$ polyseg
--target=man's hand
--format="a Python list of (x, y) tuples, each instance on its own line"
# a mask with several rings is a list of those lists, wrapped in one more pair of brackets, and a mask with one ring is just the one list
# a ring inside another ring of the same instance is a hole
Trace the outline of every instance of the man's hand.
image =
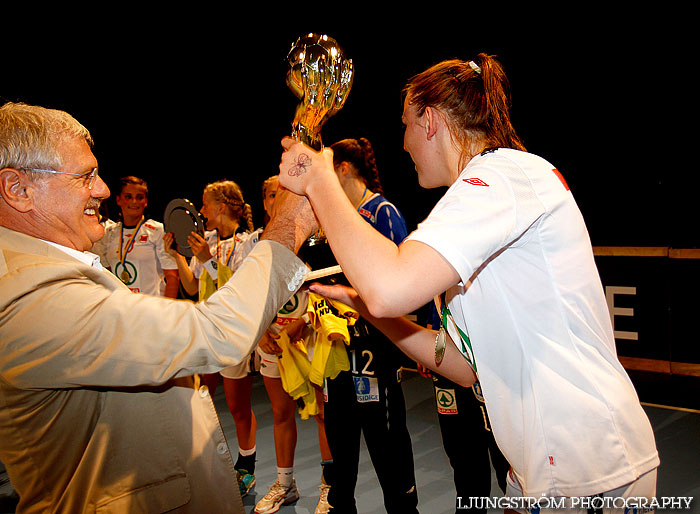
[(307, 198), (280, 187), (275, 198), (270, 219), (260, 239), (274, 240), (286, 246), (295, 253), (310, 236), (318, 231), (319, 226), (310, 204)]

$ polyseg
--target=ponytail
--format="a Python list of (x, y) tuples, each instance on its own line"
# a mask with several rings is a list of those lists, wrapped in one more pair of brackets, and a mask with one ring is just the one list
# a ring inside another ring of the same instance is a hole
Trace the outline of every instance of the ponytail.
[(337, 142), (331, 145), (333, 152), (333, 162), (335, 167), (339, 166), (342, 162), (347, 162), (353, 165), (357, 170), (360, 177), (366, 184), (368, 189), (376, 193), (383, 195), (383, 190), (380, 179), (373, 148), (369, 140), (365, 138), (358, 139), (345, 139)]
[(525, 151), (525, 147), (515, 131), (510, 119), (510, 85), (501, 65), (493, 56), (481, 53), (472, 61), (448, 60), (437, 64), (410, 79), (404, 90), (406, 101), (409, 105), (415, 106), (418, 116), (422, 115), (428, 106), (439, 110), (445, 114), (453, 137), (462, 149), (462, 159), (474, 150), (473, 145), (478, 143), (488, 148), (504, 147)]

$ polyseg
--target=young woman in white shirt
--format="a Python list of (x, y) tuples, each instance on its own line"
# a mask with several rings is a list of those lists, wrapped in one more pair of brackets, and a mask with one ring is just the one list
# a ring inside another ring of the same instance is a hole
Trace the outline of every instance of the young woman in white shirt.
[[(609, 315), (584, 221), (562, 174), (546, 160), (526, 152), (510, 121), (509, 85), (499, 61), (482, 53), (472, 61), (450, 60), (436, 65), (412, 78), (406, 87), (403, 120), (405, 126), (404, 147), (415, 163), (419, 184), (424, 188), (449, 187), (428, 217), (398, 248), (370, 228), (347, 200), (333, 170), (332, 151), (316, 152), (290, 138), (283, 139), (284, 152), (280, 165), (280, 184), (297, 193), (308, 196), (336, 257), (354, 289), (313, 286), (311, 290), (336, 297), (363, 312), (410, 357), (463, 386), (479, 380), (496, 440), (511, 466), (508, 495), (570, 499), (583, 496), (654, 496), (658, 458), (652, 430), (629, 378), (617, 359)], [(443, 326), (438, 332), (414, 325), (401, 317), (434, 298), (440, 304)]]
[[(187, 239), (194, 255), (188, 264), (187, 259), (173, 249), (173, 233), (167, 233), (164, 238), (165, 248), (173, 255), (177, 263), (181, 282), (186, 292), (191, 296), (198, 295), (200, 300), (204, 300), (229, 279), (257, 241), (259, 233), (254, 231), (251, 206), (245, 202), (241, 188), (232, 180), (220, 180), (207, 185), (203, 192), (201, 214), (206, 220), (206, 230), (204, 237), (194, 232)], [(256, 419), (251, 405), (252, 375), (260, 369), (259, 354), (255, 350), (248, 359), (233, 367), (224, 369), (220, 372), (202, 376), (202, 380), (213, 396), (222, 376), (228, 406), (235, 423), (239, 449), (238, 459), (235, 465), (243, 497), (255, 483), (254, 475), (256, 452)]]

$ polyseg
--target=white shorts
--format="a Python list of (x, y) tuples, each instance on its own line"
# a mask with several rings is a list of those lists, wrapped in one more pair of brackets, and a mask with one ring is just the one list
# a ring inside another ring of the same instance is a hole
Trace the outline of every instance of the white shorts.
[[(590, 508), (601, 509), (596, 511), (605, 514), (617, 514), (624, 513), (627, 506), (650, 504), (656, 493), (657, 469), (653, 469), (632, 482), (616, 489), (588, 497), (566, 498), (541, 498), (533, 508), (522, 508), (508, 507), (523, 514), (534, 514), (548, 512), (563, 512), (567, 514), (587, 514)], [(507, 486), (505, 496), (514, 500), (522, 498), (523, 494), (519, 484), (512, 473), (507, 472)], [(639, 508), (635, 510), (639, 514), (655, 511), (648, 508)], [(519, 504), (520, 500), (514, 503)], [(564, 510), (560, 510), (563, 505)], [(630, 507), (629, 512), (633, 512)]]
[(276, 354), (268, 354), (257, 348), (256, 351), (260, 357), (260, 374), (265, 377), (272, 378), (281, 378), (278, 363), (278, 358)]
[(245, 378), (258, 372), (262, 375), (271, 378), (280, 378), (280, 374), (277, 362), (277, 356), (265, 353), (257, 347), (249, 357), (237, 365), (226, 368), (219, 372), (223, 377), (231, 379), (240, 379)]

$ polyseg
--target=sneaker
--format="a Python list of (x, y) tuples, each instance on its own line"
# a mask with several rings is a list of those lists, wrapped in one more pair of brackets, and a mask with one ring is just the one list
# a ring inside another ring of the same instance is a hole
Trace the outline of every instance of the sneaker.
[(270, 514), (278, 511), (282, 506), (296, 502), (300, 496), (299, 491), (296, 485), (295, 479), (293, 479), (291, 485), (287, 488), (283, 486), (277, 481), (271, 486), (270, 490), (257, 504), (254, 511), (257, 514)]
[(241, 498), (245, 497), (256, 483), (255, 475), (247, 472), (247, 470), (241, 469), (236, 469), (236, 477), (239, 487)]
[(328, 502), (328, 497), (329, 491), (331, 486), (323, 483), (319, 486), (320, 491), (320, 495), (319, 500), (314, 514), (330, 514), (330, 505)]

